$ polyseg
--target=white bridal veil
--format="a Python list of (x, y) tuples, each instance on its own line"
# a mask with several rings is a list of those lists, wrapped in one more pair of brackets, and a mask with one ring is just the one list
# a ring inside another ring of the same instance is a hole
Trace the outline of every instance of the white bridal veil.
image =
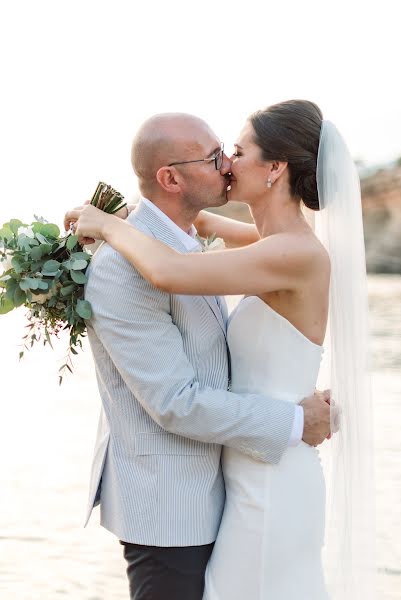
[(335, 126), (330, 121), (323, 121), (321, 132), (317, 168), (317, 179), (320, 211), (315, 214), (315, 231), (330, 255), (331, 271), (329, 321), (319, 385), (331, 388), (334, 401), (341, 411), (339, 432), (321, 447), (327, 482), (327, 510), (324, 561), (331, 600), (372, 600), (375, 596), (374, 565), (374, 545), (375, 532), (372, 406), (368, 370), (368, 309), (365, 254), (359, 177), (345, 142)]

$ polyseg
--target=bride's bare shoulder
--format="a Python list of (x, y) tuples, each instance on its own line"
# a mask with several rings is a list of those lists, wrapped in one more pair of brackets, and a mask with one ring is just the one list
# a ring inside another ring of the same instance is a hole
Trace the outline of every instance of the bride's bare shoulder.
[(294, 260), (316, 265), (330, 269), (330, 258), (326, 249), (317, 237), (312, 231), (288, 232), (278, 233), (267, 237), (260, 241), (261, 248), (269, 249), (281, 254), (282, 257), (288, 260)]

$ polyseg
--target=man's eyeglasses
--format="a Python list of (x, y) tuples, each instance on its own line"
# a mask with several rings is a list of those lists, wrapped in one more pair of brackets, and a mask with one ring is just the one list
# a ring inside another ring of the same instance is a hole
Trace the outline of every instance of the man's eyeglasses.
[(199, 159), (195, 160), (183, 161), (170, 163), (168, 166), (172, 166), (176, 165), (193, 163), (198, 162), (210, 162), (214, 161), (216, 170), (220, 170), (222, 166), (223, 162), (224, 154), (224, 143), (221, 143), (221, 148), (219, 152), (213, 156), (209, 158)]

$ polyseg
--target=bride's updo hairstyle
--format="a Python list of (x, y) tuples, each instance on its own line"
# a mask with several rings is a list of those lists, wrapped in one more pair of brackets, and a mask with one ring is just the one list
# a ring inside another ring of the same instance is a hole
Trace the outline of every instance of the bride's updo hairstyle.
[(307, 207), (313, 210), (319, 210), (319, 205), (316, 176), (317, 159), (322, 121), (322, 112), (316, 104), (305, 100), (290, 100), (270, 106), (266, 109), (255, 112), (249, 118), (255, 132), (254, 142), (261, 148), (263, 161), (283, 161), (288, 163), (291, 195), (295, 198), (302, 200)]

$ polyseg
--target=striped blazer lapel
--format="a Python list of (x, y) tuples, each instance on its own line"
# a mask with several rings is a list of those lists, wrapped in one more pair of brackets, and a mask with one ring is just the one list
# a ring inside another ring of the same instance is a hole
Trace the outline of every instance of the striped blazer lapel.
[(208, 304), (212, 311), (216, 317), (217, 320), (222, 329), (225, 336), (226, 336), (226, 327), (222, 313), (219, 307), (216, 299), (215, 296), (202, 296)]
[[(158, 217), (158, 215), (143, 202), (139, 202), (138, 205), (128, 218), (130, 222), (134, 223), (137, 219), (147, 226), (156, 238), (173, 248), (182, 253), (189, 253), (186, 248), (169, 227), (168, 224)], [(199, 296), (204, 299), (215, 316), (225, 336), (226, 336), (226, 327), (222, 313), (214, 296)]]

